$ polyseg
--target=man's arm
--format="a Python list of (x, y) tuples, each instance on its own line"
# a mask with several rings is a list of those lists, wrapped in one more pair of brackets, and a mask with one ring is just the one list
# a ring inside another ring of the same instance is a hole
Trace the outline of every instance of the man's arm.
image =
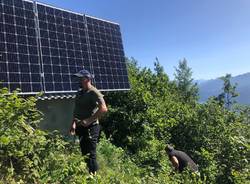
[(86, 119), (82, 120), (82, 124), (84, 127), (88, 127), (91, 123), (95, 121), (99, 118), (105, 113), (108, 111), (106, 104), (103, 98), (101, 99), (99, 99), (98, 104), (98, 110), (90, 117)]
[(178, 160), (175, 156), (171, 156), (170, 160), (173, 165), (177, 171), (179, 168), (179, 161)]
[(71, 124), (69, 132), (71, 135), (75, 135), (76, 123), (74, 119), (73, 119), (71, 123)]

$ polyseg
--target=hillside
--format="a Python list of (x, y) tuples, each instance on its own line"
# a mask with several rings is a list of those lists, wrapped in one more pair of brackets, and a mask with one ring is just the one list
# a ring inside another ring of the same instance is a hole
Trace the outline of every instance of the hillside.
[[(232, 77), (231, 81), (233, 85), (234, 84), (237, 83), (237, 86), (236, 91), (240, 94), (236, 99), (238, 103), (243, 104), (250, 104), (250, 72), (244, 74)], [(215, 79), (204, 81), (199, 82), (198, 87), (199, 87), (200, 101), (202, 102), (206, 101), (209, 97), (214, 96), (216, 96), (222, 92), (223, 82), (223, 81), (217, 78), (218, 79)]]

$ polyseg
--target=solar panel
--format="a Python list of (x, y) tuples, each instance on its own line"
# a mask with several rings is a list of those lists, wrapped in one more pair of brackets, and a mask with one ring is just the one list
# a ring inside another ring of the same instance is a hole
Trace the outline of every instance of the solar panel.
[(120, 29), (119, 25), (87, 16), (86, 17), (88, 31), (90, 48), (91, 58), (93, 65), (95, 80), (97, 88), (104, 89), (122, 89), (129, 88), (129, 84), (128, 80), (126, 67), (121, 36)]
[(77, 14), (62, 10), (53, 8), (42, 4), (37, 4), (38, 17), (41, 42), (42, 63), (44, 75), (45, 89), (46, 92), (61, 91), (72, 91), (77, 90), (79, 84), (72, 79), (72, 75), (83, 68), (92, 71), (90, 67), (91, 63), (90, 62), (88, 51), (87, 41), (84, 15)]
[(7, 87), (11, 90), (18, 88), (20, 88), (22, 92), (33, 93), (40, 92), (42, 89), (41, 80), (38, 48), (36, 30), (35, 18), (33, 8), (33, 3), (28, 1), (14, 0), (0, 0), (0, 30), (1, 28), (0, 37), (0, 81), (4, 82), (1, 84), (3, 87)]
[(42, 91), (46, 93), (61, 93), (75, 92), (78, 88), (78, 82), (72, 78), (73, 74), (82, 69), (83, 67), (95, 75), (94, 84), (101, 90), (122, 90), (129, 89), (129, 85), (121, 37), (120, 28), (118, 24), (77, 13), (75, 13), (43, 4), (29, 1), (17, 0), (0, 0), (0, 81), (3, 81), (2, 86), (7, 87), (11, 91), (17, 88), (21, 89), (22, 93), (36, 93)]

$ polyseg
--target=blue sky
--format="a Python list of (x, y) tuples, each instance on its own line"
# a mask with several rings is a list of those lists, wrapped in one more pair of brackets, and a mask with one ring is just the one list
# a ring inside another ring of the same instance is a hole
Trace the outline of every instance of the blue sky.
[(250, 72), (250, 0), (132, 0), (50, 0), (38, 0), (41, 2), (73, 11), (83, 13), (104, 19), (119, 23), (121, 27), (125, 53), (127, 57), (134, 57), (138, 62), (141, 67), (148, 67), (153, 68), (153, 63), (157, 56), (166, 73), (173, 79), (174, 67), (177, 67), (179, 60), (186, 58), (193, 72), (193, 78), (198, 79), (212, 79), (229, 73), (234, 76), (243, 73)]

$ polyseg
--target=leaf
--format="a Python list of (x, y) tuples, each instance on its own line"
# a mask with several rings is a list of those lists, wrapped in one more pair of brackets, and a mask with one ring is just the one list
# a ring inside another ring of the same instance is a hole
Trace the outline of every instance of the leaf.
[(0, 139), (0, 144), (4, 145), (8, 145), (10, 142), (10, 138), (5, 136), (1, 136)]

